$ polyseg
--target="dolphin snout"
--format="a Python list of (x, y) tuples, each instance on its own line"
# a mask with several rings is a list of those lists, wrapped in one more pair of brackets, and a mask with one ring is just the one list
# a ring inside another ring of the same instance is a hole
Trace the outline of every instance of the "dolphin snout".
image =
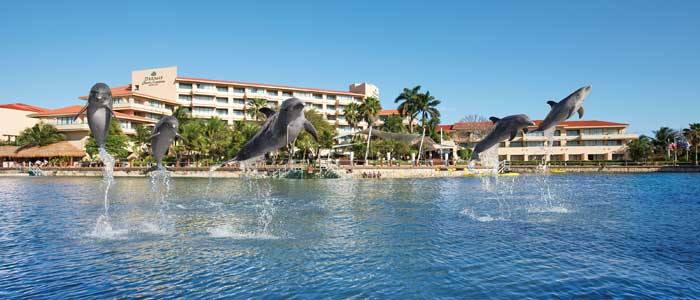
[(585, 86), (584, 89), (586, 92), (590, 91), (592, 87), (591, 85), (587, 85), (589, 86)]

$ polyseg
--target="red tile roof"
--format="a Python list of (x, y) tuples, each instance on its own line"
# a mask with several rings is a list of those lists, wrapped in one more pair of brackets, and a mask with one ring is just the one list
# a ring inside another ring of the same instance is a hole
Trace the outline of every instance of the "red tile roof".
[[(49, 116), (74, 116), (81, 110), (83, 106), (78, 105), (71, 106), (50, 110), (48, 110), (41, 112), (28, 115), (35, 118)], [(158, 121), (147, 118), (134, 115), (127, 114), (119, 112), (115, 112), (117, 119), (125, 119), (138, 121), (150, 123), (154, 123)]]
[(450, 131), (452, 130), (454, 125), (440, 125), (436, 126), (436, 131), (442, 130), (445, 131)]
[(47, 110), (46, 108), (39, 107), (21, 103), (15, 103), (11, 104), (0, 104), (0, 108), (19, 110), (35, 112), (41, 112)]
[(389, 109), (387, 110), (382, 110), (377, 114), (380, 116), (397, 115), (399, 115), (400, 114), (398, 110), (394, 109)]
[(348, 91), (330, 90), (325, 89), (309, 88), (289, 86), (257, 83), (243, 82), (223, 80), (216, 80), (199, 78), (185, 77), (177, 77), (176, 80), (180, 81), (191, 82), (195, 82), (216, 83), (237, 85), (244, 86), (266, 87), (295, 90), (310, 91), (347, 95), (364, 97), (364, 94), (354, 93)]

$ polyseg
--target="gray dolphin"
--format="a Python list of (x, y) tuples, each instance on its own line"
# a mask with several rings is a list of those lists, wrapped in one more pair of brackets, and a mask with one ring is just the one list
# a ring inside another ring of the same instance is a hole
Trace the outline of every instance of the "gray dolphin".
[(178, 120), (172, 116), (165, 116), (154, 126), (152, 135), (148, 138), (151, 142), (152, 155), (156, 158), (156, 165), (145, 171), (145, 173), (157, 170), (163, 170), (162, 160), (164, 155), (168, 152), (171, 143), (176, 138), (185, 139), (177, 132), (179, 125)]
[(254, 135), (252, 139), (245, 143), (241, 149), (234, 158), (221, 164), (223, 166), (234, 161), (243, 161), (260, 156), (288, 145), (294, 142), (303, 129), (310, 133), (317, 142), (318, 136), (316, 129), (304, 116), (304, 102), (296, 98), (289, 98), (282, 103), (278, 112), (266, 107), (259, 110), (267, 116), (266, 120), (259, 131)]
[(78, 118), (87, 110), (87, 117), (90, 130), (99, 148), (104, 148), (110, 125), (111, 119), (114, 114), (112, 107), (113, 103), (111, 90), (107, 84), (101, 83), (96, 83), (91, 89), (88, 98), (88, 102), (74, 118), (74, 120)]
[(580, 88), (559, 102), (551, 101), (546, 102), (552, 107), (550, 111), (542, 122), (534, 131), (544, 131), (555, 126), (571, 117), (574, 112), (578, 112), (579, 118), (582, 118), (584, 113), (583, 102), (591, 90), (591, 86), (587, 86)]
[(494, 117), (489, 118), (496, 126), (490, 131), (488, 135), (479, 142), (472, 153), (470, 160), (472, 161), (479, 160), (479, 153), (480, 153), (507, 139), (513, 140), (520, 131), (527, 133), (528, 131), (527, 127), (535, 125), (526, 114), (519, 114), (505, 117), (501, 119)]

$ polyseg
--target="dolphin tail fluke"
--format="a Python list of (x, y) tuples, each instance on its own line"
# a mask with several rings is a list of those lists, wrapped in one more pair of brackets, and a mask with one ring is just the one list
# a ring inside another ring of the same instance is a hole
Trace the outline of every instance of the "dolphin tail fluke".
[(154, 171), (165, 169), (165, 168), (159, 165), (156, 165), (144, 171), (144, 174), (147, 174)]
[(233, 162), (238, 161), (238, 156), (237, 156), (232, 159), (226, 161), (220, 164), (219, 167), (224, 167)]

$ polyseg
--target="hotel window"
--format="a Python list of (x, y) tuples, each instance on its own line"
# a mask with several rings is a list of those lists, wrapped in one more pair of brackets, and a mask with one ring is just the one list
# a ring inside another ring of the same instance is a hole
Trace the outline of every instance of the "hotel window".
[(278, 91), (274, 90), (268, 90), (267, 93), (268, 95), (273, 96), (278, 96)]
[(336, 108), (336, 106), (334, 105), (327, 105), (326, 108), (328, 110), (335, 110)]
[(544, 132), (542, 131), (537, 131), (535, 132), (529, 132), (525, 135), (530, 136), (544, 136)]
[(339, 95), (338, 98), (339, 100), (344, 101), (352, 101), (352, 97), (345, 95)]
[(282, 91), (282, 95), (286, 97), (292, 97), (293, 95), (294, 94), (290, 91)]
[(569, 157), (569, 161), (581, 161), (582, 159), (582, 155), (580, 154), (570, 154)]
[(579, 130), (567, 130), (566, 133), (567, 136), (579, 136)]
[(192, 100), (192, 96), (188, 95), (178, 95), (178, 100), (188, 102)]
[(216, 109), (217, 116), (218, 115), (228, 115), (228, 110), (226, 109)]
[(569, 141), (565, 144), (568, 146), (581, 146), (581, 143), (578, 141)]
[(543, 147), (544, 145), (544, 141), (527, 141), (527, 146), (530, 147)]
[(343, 121), (346, 120), (346, 119), (344, 115), (340, 115), (339, 114), (338, 119)]
[(340, 131), (344, 132), (351, 131), (352, 129), (352, 127), (351, 126), (347, 126), (343, 125), (345, 126), (339, 126)]
[(240, 105), (245, 105), (245, 100), (242, 98), (234, 98), (233, 100), (233, 104)]
[(198, 84), (198, 89), (207, 90), (214, 90), (215, 88), (215, 86), (211, 84)]
[(120, 122), (120, 127), (123, 129), (127, 129), (131, 128), (130, 124), (129, 122), (121, 121)]
[(521, 147), (523, 146), (522, 142), (510, 142), (510, 147)]
[(178, 85), (179, 89), (186, 90), (191, 90), (192, 88), (192, 84), (188, 83), (179, 83)]
[(552, 145), (553, 146), (561, 146), (561, 142), (559, 141), (554, 141)]
[(148, 100), (147, 105), (158, 108), (164, 108), (164, 104), (158, 101), (150, 100)]
[(336, 116), (334, 115), (327, 115), (327, 119), (330, 121), (332, 121), (336, 120)]
[(217, 92), (222, 93), (228, 93), (228, 87), (224, 87), (218, 86), (217, 87), (216, 86)]
[(601, 146), (605, 145), (605, 141), (599, 140), (591, 140), (587, 141), (584, 141), (583, 145), (588, 146)]
[(234, 93), (245, 93), (245, 89), (244, 88), (234, 87)]
[(198, 114), (211, 114), (214, 112), (214, 108), (204, 107), (194, 107), (192, 111)]
[(311, 93), (307, 92), (296, 92), (295, 90), (294, 95), (294, 96), (302, 98), (309, 98), (311, 97)]
[(559, 130), (555, 130), (554, 135), (555, 136), (561, 136), (561, 131)]
[(317, 110), (321, 110), (323, 109), (323, 105), (321, 104), (312, 104), (312, 107)]
[(146, 113), (145, 117), (151, 119), (155, 120), (159, 120), (161, 117), (162, 116), (150, 113)]
[(499, 145), (499, 147), (506, 147), (505, 142), (500, 142)]
[(323, 99), (323, 96), (320, 94), (314, 94), (312, 95), (314, 99)]
[(358, 97), (354, 97), (354, 101), (357, 102), (361, 102), (362, 100), (362, 99)]
[(584, 134), (587, 135), (603, 135), (603, 129), (601, 128), (595, 128), (593, 129), (584, 129)]
[(258, 88), (248, 88), (248, 93), (252, 93), (255, 94), (263, 92), (263, 90)]
[(243, 117), (245, 114), (243, 110), (233, 110), (233, 115), (239, 117)]
[(65, 125), (74, 124), (74, 117), (61, 117), (57, 118), (57, 125)]
[(221, 97), (217, 97), (216, 100), (217, 103), (223, 104), (227, 104), (228, 102), (228, 98)]
[(613, 146), (622, 145), (622, 141), (618, 140), (608, 140), (606, 144), (607, 145)]
[(166, 103), (165, 108), (166, 109), (171, 111), (175, 108), (171, 105), (167, 105)]
[(202, 101), (213, 101), (214, 99), (214, 97), (212, 96), (199, 95), (195, 95), (194, 98), (195, 100)]
[(329, 100), (336, 100), (336, 96), (334, 95), (326, 95), (326, 99)]
[(345, 106), (343, 105), (339, 105), (338, 108), (340, 110), (344, 110), (345, 108)]
[(120, 104), (125, 103), (125, 99), (123, 98), (114, 98), (113, 100), (113, 104)]
[(524, 155), (511, 155), (511, 161), (524, 161)]

